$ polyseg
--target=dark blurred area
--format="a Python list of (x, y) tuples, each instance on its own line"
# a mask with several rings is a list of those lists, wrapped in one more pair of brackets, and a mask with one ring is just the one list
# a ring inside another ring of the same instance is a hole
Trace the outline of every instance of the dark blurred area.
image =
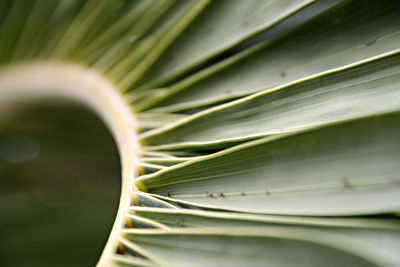
[(24, 109), (13, 112), (13, 116), (1, 121), (0, 126), (0, 266), (94, 266), (100, 255), (110, 232), (117, 211), (120, 192), (120, 164), (117, 148), (109, 131), (96, 115), (82, 107), (50, 99), (41, 103), (23, 104)]

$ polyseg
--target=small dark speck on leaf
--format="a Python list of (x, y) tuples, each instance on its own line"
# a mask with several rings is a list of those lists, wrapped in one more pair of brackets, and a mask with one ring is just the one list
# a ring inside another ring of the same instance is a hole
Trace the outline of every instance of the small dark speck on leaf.
[(282, 71), (281, 73), (280, 71), (280, 76), (283, 77), (285, 77), (287, 75), (286, 72)]
[(348, 178), (344, 177), (343, 176), (341, 180), (343, 185), (343, 186), (348, 187), (350, 187), (350, 182)]
[(170, 197), (171, 197), (171, 193), (169, 192), (167, 192), (167, 196)]
[(174, 59), (174, 58), (172, 55), (170, 56), (166, 59), (166, 62), (168, 65), (172, 63)]
[(270, 195), (270, 192), (267, 190), (265, 190), (265, 194), (268, 195)]
[(176, 221), (176, 225), (179, 227), (183, 226), (182, 225), (182, 223), (180, 221)]
[(376, 39), (374, 39), (372, 40), (367, 42), (366, 45), (366, 46), (370, 46), (376, 43)]
[(240, 194), (241, 196), (245, 196), (247, 194), (245, 192), (241, 192)]
[(221, 197), (225, 197), (224, 193), (222, 192), (220, 192), (219, 196)]
[(335, 20), (334, 18), (334, 24), (336, 24), (336, 25), (341, 23), (342, 20), (340, 18), (336, 18)]

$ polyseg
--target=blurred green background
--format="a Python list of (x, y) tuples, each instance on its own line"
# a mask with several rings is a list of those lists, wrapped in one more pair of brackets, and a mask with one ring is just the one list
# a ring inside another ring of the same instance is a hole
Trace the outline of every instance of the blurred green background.
[(117, 211), (120, 192), (120, 164), (117, 148), (108, 130), (96, 115), (81, 107), (63, 102), (58, 102), (50, 99), (40, 103), (23, 104), (24, 108), (0, 123), (0, 266), (94, 266), (101, 253), (110, 231)]

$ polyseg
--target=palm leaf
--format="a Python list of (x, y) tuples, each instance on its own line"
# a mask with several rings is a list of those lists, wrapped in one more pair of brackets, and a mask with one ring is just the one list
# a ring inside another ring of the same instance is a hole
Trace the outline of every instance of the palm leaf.
[[(0, 3), (0, 122), (6, 121), (8, 115), (31, 102), (56, 98), (77, 102), (93, 110), (107, 125), (118, 145), (122, 167), (122, 187), (119, 208), (111, 233), (97, 265), (108, 266), (394, 266), (400, 265), (399, 248), (400, 144), (398, 139), (400, 115), (399, 87), (400, 83), (400, 4), (394, 1), (239, 1), (149, 1), (102, 0), (38, 1), (26, 3), (22, 1), (4, 1)], [(18, 203), (18, 198), (4, 195), (3, 200)], [(81, 121), (71, 112), (69, 120)], [(56, 124), (64, 132), (64, 121)], [(97, 128), (87, 130), (93, 137)], [(59, 148), (52, 153), (61, 157)], [(86, 154), (99, 159), (97, 154)], [(86, 151), (83, 143), (79, 150)]]

